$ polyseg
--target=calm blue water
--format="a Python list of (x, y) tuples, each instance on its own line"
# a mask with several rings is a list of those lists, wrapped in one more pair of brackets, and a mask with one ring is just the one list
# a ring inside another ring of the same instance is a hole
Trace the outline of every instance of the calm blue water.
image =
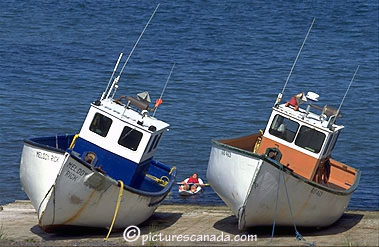
[[(361, 67), (342, 108), (344, 116), (340, 122), (346, 126), (335, 148), (334, 158), (362, 170), (361, 182), (350, 203), (350, 209), (379, 210), (379, 143), (379, 127), (378, 24), (378, 2), (344, 1), (220, 1), (162, 1), (159, 9), (135, 51), (120, 81), (120, 93), (131, 95), (148, 90), (153, 100), (159, 97), (172, 64), (177, 63), (156, 116), (170, 123), (171, 129), (163, 138), (156, 159), (178, 168), (178, 181), (195, 172), (205, 177), (212, 138), (241, 136), (264, 128), (277, 94), (282, 88), (306, 33), (314, 16), (316, 21), (286, 89), (285, 99), (301, 91), (313, 91), (319, 93), (321, 104), (338, 106), (357, 66)], [(26, 199), (19, 182), (19, 162), (24, 138), (78, 132), (91, 101), (97, 99), (104, 89), (120, 52), (128, 54), (154, 9), (157, 3), (153, 1), (22, 1), (2, 0), (0, 7), (0, 205), (18, 199)], [(174, 189), (166, 202), (213, 204), (223, 203), (211, 189), (207, 188), (204, 193), (189, 199), (180, 198)]]

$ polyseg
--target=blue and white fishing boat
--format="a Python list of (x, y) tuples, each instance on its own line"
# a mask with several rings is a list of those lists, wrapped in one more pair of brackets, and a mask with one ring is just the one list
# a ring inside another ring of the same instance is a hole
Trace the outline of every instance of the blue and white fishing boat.
[(129, 225), (138, 225), (150, 217), (169, 192), (174, 182), (176, 173), (175, 167), (171, 168), (153, 159), (163, 135), (169, 129), (169, 124), (154, 117), (155, 110), (162, 101), (161, 96), (153, 107), (149, 107), (150, 97), (147, 92), (138, 94), (137, 98), (129, 96), (114, 97), (122, 70), (116, 78), (112, 80), (122, 57), (121, 53), (107, 87), (100, 99), (90, 104), (90, 108), (79, 133), (70, 135), (41, 137), (25, 140), (20, 165), (20, 178), (22, 186), (37, 212), (39, 224), (42, 228), (47, 230), (56, 226), (69, 225), (95, 227), (123, 228)]

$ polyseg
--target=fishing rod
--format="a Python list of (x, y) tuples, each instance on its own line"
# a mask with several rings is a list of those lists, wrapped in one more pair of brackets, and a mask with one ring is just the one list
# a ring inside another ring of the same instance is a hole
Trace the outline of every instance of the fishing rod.
[(299, 50), (294, 62), (292, 66), (281, 93), (279, 93), (276, 101), (275, 104), (276, 105), (281, 101), (282, 97), (288, 82), (290, 77), (291, 77), (293, 70), (296, 64), (301, 52), (306, 41), (311, 30), (316, 19), (317, 18), (313, 18), (313, 20), (310, 27), (309, 28), (307, 33)]
[(347, 96), (348, 91), (349, 91), (353, 81), (354, 81), (356, 75), (360, 66), (358, 65), (350, 82), (347, 89), (341, 102), (338, 109), (334, 119), (332, 122), (334, 123), (336, 120), (338, 115), (339, 115), (341, 107), (342, 107), (344, 101), (346, 96)]
[(177, 63), (174, 63), (169, 74), (164, 87), (159, 98), (156, 102), (155, 104), (155, 108), (152, 116), (154, 117), (157, 109), (158, 107), (162, 102), (162, 97), (167, 86), (168, 82), (170, 78), (174, 68), (176, 64)]
[[(111, 87), (109, 89), (105, 98), (108, 98), (111, 92), (115, 86), (118, 82), (130, 58), (138, 44), (140, 40), (144, 33), (151, 21), (158, 9), (160, 5), (161, 4), (158, 4), (150, 17), (143, 30), (139, 36), (133, 47), (126, 60), (121, 70), (118, 75), (114, 80)], [(119, 60), (120, 60), (122, 56), (122, 51), (119, 58), (119, 59), (115, 67), (115, 69), (110, 80), (112, 80), (114, 74), (118, 66)], [(108, 87), (107, 88), (108, 90)]]

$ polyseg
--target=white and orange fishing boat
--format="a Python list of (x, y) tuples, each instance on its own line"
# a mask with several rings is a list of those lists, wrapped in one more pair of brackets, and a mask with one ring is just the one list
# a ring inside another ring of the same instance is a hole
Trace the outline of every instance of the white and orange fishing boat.
[[(318, 101), (319, 95), (313, 92), (303, 93), (291, 98), (289, 102), (279, 105), (285, 86), (273, 107), (265, 130), (257, 133), (233, 139), (213, 140), (207, 172), (207, 179), (212, 188), (231, 209), (238, 219), (239, 230), (247, 227), (271, 225), (275, 224), (285, 226), (295, 224), (295, 226), (321, 227), (330, 225), (341, 217), (348, 205), (352, 194), (357, 188), (360, 177), (360, 171), (332, 158), (332, 153), (338, 138), (344, 127), (335, 121), (341, 116), (340, 111), (343, 100), (337, 110), (329, 106), (318, 107), (313, 103)], [(301, 103), (308, 104), (304, 109)]]

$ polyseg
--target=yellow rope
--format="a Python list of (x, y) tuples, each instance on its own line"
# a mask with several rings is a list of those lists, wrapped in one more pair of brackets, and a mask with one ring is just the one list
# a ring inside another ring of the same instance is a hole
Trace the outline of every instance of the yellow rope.
[[(162, 176), (160, 179), (152, 175), (148, 174), (146, 174), (146, 177), (148, 177), (153, 180), (157, 183), (165, 187), (166, 186), (167, 186), (169, 178), (166, 176)], [(166, 181), (161, 178), (167, 178), (167, 181)]]
[(175, 169), (176, 169), (176, 166), (173, 166), (170, 170), (169, 174), (170, 176)]
[(71, 143), (69, 147), (69, 149), (72, 149), (74, 147), (75, 143), (76, 140), (79, 135), (80, 134), (75, 134)]
[(123, 193), (124, 185), (123, 181), (119, 180), (118, 181), (120, 184), (120, 189), (118, 197), (114, 214), (113, 219), (111, 224), (107, 235), (104, 239), (104, 241), (108, 240), (108, 238), (111, 232), (117, 216), (121, 200)]
[[(165, 187), (166, 186), (168, 185), (170, 179), (166, 176), (162, 176), (161, 178), (156, 177), (150, 174), (146, 174), (146, 178), (147, 177), (153, 180), (160, 185)], [(176, 168), (175, 166), (171, 168), (169, 172), (169, 175), (173, 174), (172, 173)], [(162, 180), (165, 179), (167, 180)]]

